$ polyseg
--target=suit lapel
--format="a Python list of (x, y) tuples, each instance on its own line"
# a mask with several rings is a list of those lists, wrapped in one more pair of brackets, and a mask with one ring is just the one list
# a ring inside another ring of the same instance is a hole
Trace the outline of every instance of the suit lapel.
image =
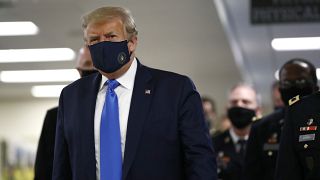
[(138, 65), (135, 80), (130, 109), (128, 120), (127, 131), (125, 150), (124, 160), (123, 165), (123, 174), (122, 179), (126, 179), (128, 173), (134, 159), (142, 132), (144, 122), (147, 118), (152, 98), (153, 90), (153, 84), (151, 84), (151, 75), (149, 71), (143, 66), (138, 62)]
[(88, 138), (85, 138), (87, 146), (87, 150), (88, 156), (84, 157), (83, 158), (87, 159), (83, 162), (88, 162), (88, 164), (86, 165), (88, 173), (84, 173), (89, 176), (87, 177), (89, 178), (96, 177), (96, 166), (95, 151), (94, 130), (94, 119), (96, 103), (97, 94), (100, 86), (101, 79), (101, 75), (97, 74), (94, 78), (91, 79), (90, 83), (88, 83), (88, 88), (86, 93), (88, 94), (88, 98), (80, 98), (84, 101), (80, 103), (87, 106), (86, 108), (85, 108), (88, 112), (83, 114), (88, 114), (88, 115), (83, 122), (83, 127), (86, 127), (82, 133), (86, 135), (83, 136)]

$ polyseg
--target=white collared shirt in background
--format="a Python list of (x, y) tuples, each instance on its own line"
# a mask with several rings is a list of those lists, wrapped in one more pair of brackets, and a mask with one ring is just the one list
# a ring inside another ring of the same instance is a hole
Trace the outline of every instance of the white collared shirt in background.
[(243, 137), (239, 137), (235, 132), (233, 128), (229, 128), (231, 129), (229, 130), (231, 138), (235, 146), (236, 152), (239, 152), (240, 148), (240, 146), (238, 142), (240, 139), (247, 141), (248, 141), (249, 135), (247, 135)]

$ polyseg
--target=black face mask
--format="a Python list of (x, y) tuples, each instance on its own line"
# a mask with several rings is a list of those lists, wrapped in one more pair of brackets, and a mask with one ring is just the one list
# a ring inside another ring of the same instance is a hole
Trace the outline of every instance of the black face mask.
[(246, 127), (251, 124), (252, 120), (255, 115), (255, 111), (254, 110), (240, 107), (231, 107), (233, 108), (229, 108), (227, 112), (228, 116), (228, 117), (233, 125), (234, 126), (239, 129), (242, 129)]
[(302, 96), (301, 97), (309, 95), (313, 93), (314, 89), (314, 88), (311, 84), (300, 88), (297, 87), (283, 88), (280, 87), (279, 89), (280, 91), (281, 97), (284, 103), (288, 106), (288, 103), (290, 99), (298, 95)]
[(81, 73), (81, 77), (85, 77), (95, 73), (99, 71), (96, 70), (78, 70), (81, 71), (80, 75)]
[(105, 41), (92, 45), (89, 46), (89, 48), (94, 66), (98, 69), (106, 73), (112, 73), (118, 70), (130, 61), (130, 55), (128, 48), (128, 42), (126, 39), (125, 41), (117, 42)]
[(274, 111), (277, 111), (284, 108), (283, 106), (274, 106)]

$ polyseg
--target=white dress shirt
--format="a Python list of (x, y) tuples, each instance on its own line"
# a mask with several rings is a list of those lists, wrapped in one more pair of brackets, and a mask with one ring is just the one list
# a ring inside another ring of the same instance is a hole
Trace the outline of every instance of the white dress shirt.
[(239, 146), (238, 142), (240, 139), (247, 141), (248, 141), (249, 135), (246, 135), (243, 137), (238, 136), (235, 132), (233, 128), (229, 128), (231, 129), (229, 130), (231, 138), (235, 146), (236, 152), (239, 152), (240, 150), (240, 144)]
[[(118, 98), (119, 114), (120, 131), (121, 135), (121, 140), (122, 160), (124, 155), (127, 127), (129, 113), (134, 83), (137, 67), (137, 62), (135, 58), (127, 72), (120, 77), (116, 79), (120, 84), (115, 90)], [(105, 88), (104, 84), (108, 79), (103, 75), (102, 78), (98, 94), (97, 95), (95, 112), (94, 121), (94, 132), (95, 148), (96, 168), (96, 172), (97, 180), (100, 180), (100, 130), (101, 116), (103, 107), (105, 100), (107, 86)]]

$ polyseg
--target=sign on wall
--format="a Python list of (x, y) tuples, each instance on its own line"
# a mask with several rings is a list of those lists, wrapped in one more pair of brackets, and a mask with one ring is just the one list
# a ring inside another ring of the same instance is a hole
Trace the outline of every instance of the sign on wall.
[(320, 22), (320, 0), (251, 0), (251, 23), (254, 24), (280, 23), (299, 22)]

